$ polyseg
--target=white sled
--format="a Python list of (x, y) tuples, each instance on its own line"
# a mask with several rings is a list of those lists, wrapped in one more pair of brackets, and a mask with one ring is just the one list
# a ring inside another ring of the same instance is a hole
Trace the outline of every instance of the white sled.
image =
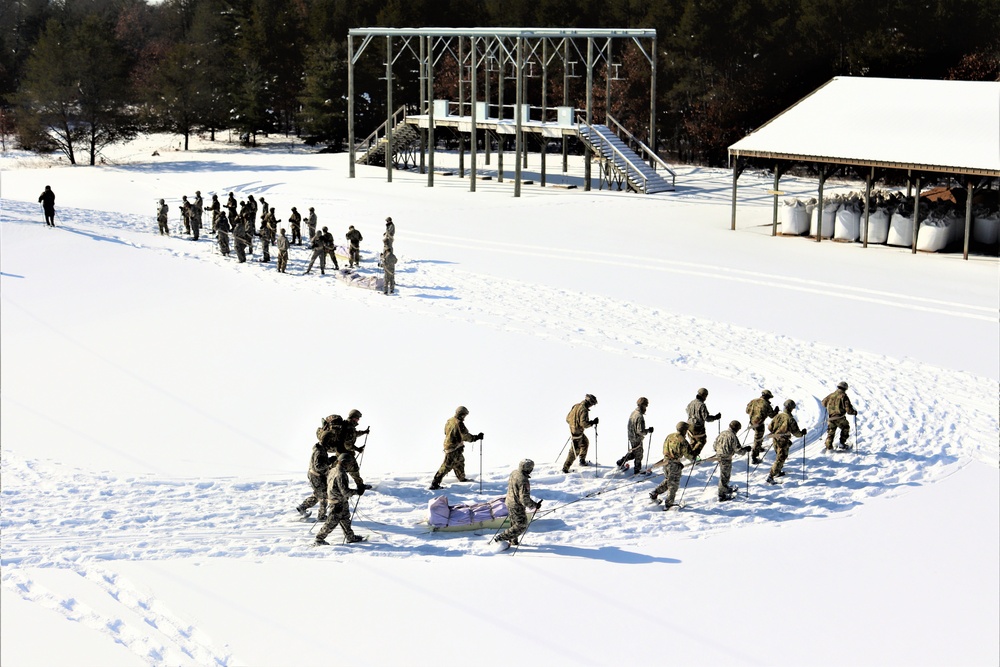
[(354, 269), (348, 268), (342, 268), (335, 272), (337, 278), (341, 281), (351, 286), (380, 291), (384, 289), (384, 282), (382, 277), (378, 275), (363, 275), (359, 273)]
[(446, 532), (469, 531), (481, 529), (498, 529), (507, 522), (508, 514), (504, 497), (497, 498), (491, 501), (477, 504), (449, 506), (447, 496), (440, 496), (429, 501), (428, 508), (429, 512), (428, 521), (431, 531), (436, 532), (442, 531)]

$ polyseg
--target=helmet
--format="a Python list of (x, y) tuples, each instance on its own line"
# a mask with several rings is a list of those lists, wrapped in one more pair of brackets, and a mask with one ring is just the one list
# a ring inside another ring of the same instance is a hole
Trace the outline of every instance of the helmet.
[(741, 423), (737, 420), (734, 420), (729, 423), (729, 429), (737, 433), (742, 427)]
[(683, 434), (688, 430), (689, 426), (687, 422), (682, 421), (677, 423), (676, 428), (678, 432)]
[(291, 207), (292, 212), (293, 211), (296, 211), (297, 210), (296, 207), (292, 206), (294, 207)]
[(530, 459), (525, 459), (520, 462), (519, 467), (522, 472), (526, 474), (530, 474), (534, 467), (534, 462)]
[(327, 232), (328, 230), (328, 229), (325, 225), (322, 229), (322, 231)]
[(791, 400), (793, 399), (788, 399), (783, 404), (785, 409), (789, 411), (795, 409), (796, 405), (795, 401)]
[(708, 390), (706, 388), (702, 387), (703, 388), (699, 388), (696, 395), (698, 399), (704, 400), (709, 394)]
[(771, 391), (767, 389), (765, 389), (764, 391), (763, 389), (761, 396), (764, 398), (768, 399), (773, 398), (773, 395)]
[(362, 413), (358, 410), (356, 409), (352, 409), (348, 414), (348, 418), (351, 419), (355, 419), (355, 418), (359, 419), (362, 417)]
[(384, 220), (388, 223), (390, 223), (392, 222), (392, 218), (390, 217), (388, 217)]
[(201, 194), (200, 190), (196, 190), (195, 194), (199, 196), (201, 195)]
[(164, 204), (165, 202), (165, 200), (161, 198), (159, 201), (160, 204)]
[(469, 414), (469, 409), (461, 405), (456, 408), (455, 413), (455, 417), (463, 417)]
[(646, 406), (650, 403), (649, 402), (648, 398), (644, 397), (640, 397), (637, 401), (637, 406)]
[(586, 394), (584, 401), (590, 406), (593, 406), (599, 404), (595, 396), (591, 394)]
[(841, 381), (843, 382), (838, 383), (837, 388), (845, 391), (849, 388), (847, 382)]

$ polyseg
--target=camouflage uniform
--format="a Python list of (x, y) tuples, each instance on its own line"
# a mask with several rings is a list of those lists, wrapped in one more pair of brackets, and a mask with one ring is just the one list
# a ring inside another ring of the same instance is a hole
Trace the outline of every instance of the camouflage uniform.
[(394, 293), (395, 283), (394, 275), (397, 262), (396, 256), (391, 251), (383, 256), (382, 262), (384, 271), (384, 283), (383, 290), (384, 294), (389, 294)]
[(336, 464), (336, 459), (330, 459), (327, 449), (318, 441), (313, 448), (307, 477), (313, 489), (313, 493), (302, 502), (296, 509), (300, 514), (319, 503), (319, 514), (317, 518), (320, 521), (325, 520), (327, 516), (327, 477), (329, 470)]
[(665, 463), (665, 480), (657, 486), (650, 495), (651, 499), (656, 501), (661, 494), (666, 493), (665, 507), (673, 506), (676, 493), (679, 487), (683, 466), (683, 459), (694, 460), (696, 456), (694, 452), (694, 443), (690, 441), (685, 430), (679, 429), (665, 439), (663, 449), (663, 456)]
[(729, 485), (732, 467), (733, 456), (746, 454), (752, 448), (740, 445), (737, 433), (742, 426), (737, 422), (732, 422), (728, 428), (719, 434), (714, 443), (714, 448), (717, 456), (720, 475), (718, 490), (719, 500), (728, 500), (735, 487), (731, 489)]
[(186, 196), (182, 196), (182, 202), (180, 206), (180, 209), (184, 231), (187, 235), (191, 233), (191, 218), (192, 216), (191, 205)]
[(313, 239), (316, 233), (317, 223), (317, 217), (313, 207), (310, 207), (309, 214), (306, 219), (306, 223), (308, 232), (308, 237), (310, 241)]
[[(192, 209), (193, 216), (192, 221), (193, 227), (194, 225), (198, 231), (202, 228), (204, 201), (201, 195), (200, 191), (196, 191), (196, 194)], [(195, 239), (197, 240), (198, 236), (196, 231)]]
[(568, 473), (575, 458), (577, 459), (582, 467), (588, 465), (586, 458), (589, 448), (589, 441), (584, 432), (586, 428), (597, 424), (599, 419), (589, 420), (589, 407), (597, 404), (596, 399), (591, 400), (592, 396), (588, 394), (587, 398), (572, 407), (566, 418), (569, 428), (572, 442), (570, 450), (562, 468), (562, 473)]
[(689, 403), (686, 409), (688, 417), (688, 421), (689, 429), (688, 433), (695, 446), (694, 452), (696, 456), (700, 456), (702, 450), (707, 443), (707, 436), (704, 423), (718, 420), (721, 415), (710, 415), (704, 402), (703, 398), (697, 397)]
[(791, 445), (791, 436), (800, 437), (805, 435), (806, 431), (800, 429), (791, 411), (794, 407), (794, 402), (791, 407), (786, 407), (784, 411), (772, 419), (769, 428), (773, 436), (776, 459), (769, 473), (768, 481), (773, 483), (773, 478), (783, 476), (783, 465), (787, 458)]
[(277, 261), (277, 268), (279, 272), (285, 273), (286, 271), (288, 258), (289, 242), (284, 230), (282, 229), (277, 241), (277, 248), (278, 252)]
[(646, 428), (644, 419), (645, 405), (638, 407), (631, 413), (628, 423), (628, 427), (627, 431), (628, 435), (629, 451), (620, 459), (615, 463), (620, 467), (630, 460), (634, 460), (634, 467), (633, 474), (637, 474), (641, 471), (644, 452), (644, 439), (646, 435), (653, 432), (653, 428)]
[(258, 209), (258, 205), (252, 194), (248, 195), (247, 204), (247, 212), (249, 219), (249, 229), (254, 229), (256, 224), (256, 217)]
[(232, 228), (236, 254), (239, 262), (243, 264), (246, 260), (247, 233), (242, 217), (237, 217), (236, 221)]
[(216, 194), (212, 194), (212, 200), (208, 208), (212, 222), (212, 232), (216, 232), (217, 228), (216, 224), (221, 211), (221, 205)]
[(291, 243), (298, 245), (302, 245), (301, 230), (301, 224), (302, 216), (297, 211), (295, 207), (292, 207), (288, 220), (291, 227)]
[(329, 257), (335, 270), (339, 270), (339, 266), (335, 251), (335, 241), (333, 235), (325, 227), (319, 235), (323, 243), (323, 248)]
[(228, 220), (220, 211), (216, 213), (214, 226), (218, 236), (218, 243), (220, 251), (223, 256), (228, 256), (230, 251), (229, 242), (229, 233), (231, 230)]
[(771, 393), (767, 391), (759, 398), (751, 400), (746, 407), (746, 412), (749, 417), (749, 427), (754, 433), (754, 442), (752, 450), (753, 463), (758, 464), (763, 450), (763, 441), (765, 432), (766, 420), (772, 418), (778, 414), (779, 408), (770, 404)]
[(364, 444), (360, 447), (356, 446), (356, 441), (359, 435), (367, 435), (369, 429), (361, 430), (356, 429), (359, 418), (349, 418), (342, 428), (341, 443), (342, 453), (340, 457), (340, 465), (353, 479), (358, 487), (369, 489), (372, 485), (366, 485), (360, 475), (359, 466), (355, 453), (364, 451)]
[(361, 233), (352, 226), (350, 226), (346, 236), (349, 243), (349, 266), (356, 267), (360, 265), (360, 243), (363, 239)]
[(169, 235), (168, 222), (168, 207), (161, 199), (161, 203), (158, 208), (157, 217), (157, 221), (160, 235)]
[(822, 400), (822, 404), (828, 413), (827, 437), (825, 444), (827, 450), (833, 449), (833, 443), (838, 427), (840, 431), (840, 447), (846, 447), (850, 432), (850, 427), (846, 415), (857, 415), (847, 394), (845, 384), (844, 389), (840, 387)]
[(517, 544), (518, 539), (527, 529), (529, 522), (526, 510), (536, 511), (540, 504), (530, 497), (530, 474), (535, 464), (530, 459), (525, 459), (519, 465), (509, 476), (508, 487), (505, 502), (509, 516), (510, 527), (494, 537), (495, 541), (509, 541), (513, 544)]
[(465, 408), (460, 406), (456, 411), (455, 415), (448, 420), (444, 428), (445, 436), (443, 446), (445, 457), (443, 463), (435, 474), (430, 487), (432, 490), (440, 488), (441, 481), (450, 471), (454, 472), (459, 481), (469, 481), (466, 477), (465, 472), (464, 443), (482, 440), (483, 434), (472, 435), (464, 423), (464, 419), (468, 412)]
[(320, 264), (321, 274), (325, 274), (326, 262), (326, 253), (321, 235), (317, 235), (313, 237), (311, 245), (312, 251), (312, 255), (306, 271), (306, 274), (310, 273), (313, 266), (318, 257)]
[(228, 212), (228, 221), (231, 228), (234, 227), (237, 216), (238, 205), (232, 192), (229, 195), (226, 204), (224, 205)]
[(317, 542), (322, 542), (332, 531), (335, 526), (340, 525), (348, 542), (357, 541), (351, 525), (349, 500), (352, 495), (362, 495), (363, 490), (350, 489), (346, 472), (337, 464), (328, 472), (327, 495), (330, 511), (328, 516), (323, 526), (319, 531), (316, 538)]

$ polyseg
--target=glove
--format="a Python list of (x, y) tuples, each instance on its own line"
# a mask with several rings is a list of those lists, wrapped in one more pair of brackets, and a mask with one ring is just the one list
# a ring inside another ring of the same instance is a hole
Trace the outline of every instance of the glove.
[(647, 431), (648, 434), (652, 434), (654, 432), (654, 428), (653, 427), (649, 427)]
[(595, 426), (599, 424), (599, 418), (595, 418), (592, 423)]
[(484, 439), (484, 434), (485, 433), (481, 432), (477, 434), (476, 439), (476, 440), (480, 441)]
[(721, 412), (719, 412), (714, 415), (714, 419), (717, 420), (721, 419)]
[(802, 432), (803, 438), (806, 435), (807, 431), (807, 429), (803, 429)]
[(363, 445), (356, 448), (356, 450), (360, 452), (364, 452), (365, 448), (365, 445)]
[(370, 432), (370, 426), (363, 431), (360, 431), (359, 434), (368, 435)]
[(364, 494), (365, 490), (365, 486), (359, 486), (356, 491), (356, 495), (360, 496)]
[(535, 501), (536, 508), (536, 512), (542, 505), (542, 499), (539, 499)]

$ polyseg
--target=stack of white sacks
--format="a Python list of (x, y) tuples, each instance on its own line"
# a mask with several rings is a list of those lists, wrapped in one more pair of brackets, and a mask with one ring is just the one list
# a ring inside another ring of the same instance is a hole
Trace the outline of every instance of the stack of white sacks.
[[(818, 209), (816, 199), (785, 199), (780, 232), (784, 235), (816, 235), (818, 230), (823, 237), (841, 241), (865, 241), (864, 194), (852, 192), (845, 195), (836, 195), (824, 199), (822, 215)], [(900, 193), (877, 190), (871, 195), (867, 243), (907, 247), (913, 246), (913, 200)], [(918, 215), (917, 249), (927, 251), (939, 251), (950, 245), (962, 245), (965, 233), (965, 218), (964, 207), (958, 207), (951, 201), (940, 201), (929, 204), (921, 200)], [(972, 239), (978, 243), (986, 245), (996, 244), (1000, 235), (1000, 212), (985, 206), (974, 205)]]

